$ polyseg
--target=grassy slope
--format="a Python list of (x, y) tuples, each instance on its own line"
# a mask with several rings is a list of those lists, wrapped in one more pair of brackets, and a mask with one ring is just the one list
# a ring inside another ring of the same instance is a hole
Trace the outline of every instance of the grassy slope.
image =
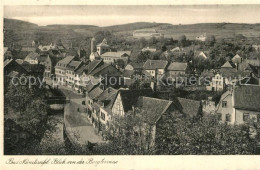
[(14, 30), (17, 36), (20, 36), (21, 41), (30, 41), (37, 38), (38, 34), (49, 37), (52, 41), (55, 39), (64, 39), (68, 40), (72, 39), (76, 39), (94, 36), (95, 32), (103, 30), (107, 31), (111, 31), (115, 34), (125, 37), (129, 36), (130, 37), (132, 36), (132, 32), (137, 29), (153, 28), (162, 33), (167, 37), (172, 37), (176, 39), (181, 35), (185, 34), (188, 39), (193, 39), (197, 36), (203, 33), (207, 33), (207, 35), (214, 34), (217, 38), (230, 37), (234, 36), (236, 34), (242, 34), (248, 37), (260, 37), (260, 24), (245, 24), (223, 23), (207, 23), (187, 25), (173, 25), (165, 23), (155, 23), (141, 22), (119, 25), (103, 27), (99, 27), (91, 25), (53, 25), (43, 26), (39, 27), (38, 25), (23, 21), (16, 20), (12, 19), (4, 19), (4, 26), (6, 30)]

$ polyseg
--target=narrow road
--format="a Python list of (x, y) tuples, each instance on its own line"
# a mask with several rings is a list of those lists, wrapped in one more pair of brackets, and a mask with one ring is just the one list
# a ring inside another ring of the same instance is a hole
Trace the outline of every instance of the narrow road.
[(64, 120), (66, 127), (67, 132), (68, 132), (72, 138), (76, 140), (73, 142), (75, 142), (81, 145), (86, 145), (88, 141), (89, 142), (94, 143), (103, 143), (106, 141), (103, 141), (102, 137), (97, 135), (94, 131), (94, 128), (87, 118), (87, 114), (85, 113), (85, 109), (82, 105), (82, 101), (86, 99), (85, 98), (82, 94), (78, 94), (66, 88), (62, 87), (60, 89), (64, 94), (69, 101), (71, 102), (65, 105), (64, 114)]

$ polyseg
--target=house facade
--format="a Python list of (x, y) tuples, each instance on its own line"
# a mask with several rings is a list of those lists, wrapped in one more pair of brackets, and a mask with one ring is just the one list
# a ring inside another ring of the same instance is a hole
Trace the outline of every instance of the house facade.
[(39, 54), (35, 52), (32, 52), (30, 53), (25, 57), (24, 62), (28, 62), (30, 64), (38, 64), (39, 63), (39, 59), (40, 55)]
[(124, 65), (127, 65), (129, 58), (131, 54), (131, 51), (119, 51), (115, 52), (107, 52), (103, 53), (100, 57), (102, 58), (105, 63), (114, 63), (118, 61), (118, 60), (122, 60), (124, 63)]
[(75, 70), (80, 67), (83, 63), (82, 61), (72, 61), (67, 65), (66, 70), (65, 76), (66, 78), (66, 85), (71, 88), (74, 89), (75, 83)]
[(244, 85), (242, 86), (236, 86), (233, 88), (231, 88), (222, 95), (219, 103), (217, 107), (216, 112), (221, 114), (221, 118), (222, 122), (226, 122), (232, 124), (242, 124), (251, 119), (259, 123), (260, 119), (260, 86), (254, 85)]
[(143, 69), (151, 75), (151, 77), (156, 79), (160, 77), (158, 76), (163, 76), (163, 75), (165, 72), (168, 65), (168, 61), (162, 60), (148, 60), (144, 63), (143, 68)]
[(187, 63), (176, 62), (172, 62), (172, 64), (171, 62), (167, 68), (168, 76), (172, 77), (181, 76), (185, 76), (186, 74), (187, 67)]
[(55, 67), (55, 72), (56, 80), (59, 84), (64, 85), (66, 85), (66, 72), (68, 64), (76, 57), (73, 56), (68, 56), (58, 62), (57, 63)]

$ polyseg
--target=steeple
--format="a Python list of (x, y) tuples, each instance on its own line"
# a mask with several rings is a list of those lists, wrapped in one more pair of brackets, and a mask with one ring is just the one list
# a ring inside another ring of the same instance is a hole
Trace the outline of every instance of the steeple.
[(91, 53), (95, 52), (96, 40), (94, 37), (91, 39)]

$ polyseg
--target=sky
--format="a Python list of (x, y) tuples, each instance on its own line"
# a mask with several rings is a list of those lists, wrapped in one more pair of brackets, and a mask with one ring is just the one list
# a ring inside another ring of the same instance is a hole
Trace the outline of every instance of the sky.
[(28, 5), (18, 6), (4, 6), (4, 17), (7, 18), (17, 19), (31, 22), (42, 26), (54, 24), (62, 24), (85, 25), (107, 26), (137, 22), (151, 22), (177, 24), (211, 23), (221, 22), (240, 23), (260, 23), (260, 5), (185, 5), (187, 6), (180, 5), (150, 6), (152, 5), (140, 6), (101, 6), (82, 6), (77, 5), (69, 6), (54, 5), (50, 6), (44, 5), (34, 5), (36, 6)]

